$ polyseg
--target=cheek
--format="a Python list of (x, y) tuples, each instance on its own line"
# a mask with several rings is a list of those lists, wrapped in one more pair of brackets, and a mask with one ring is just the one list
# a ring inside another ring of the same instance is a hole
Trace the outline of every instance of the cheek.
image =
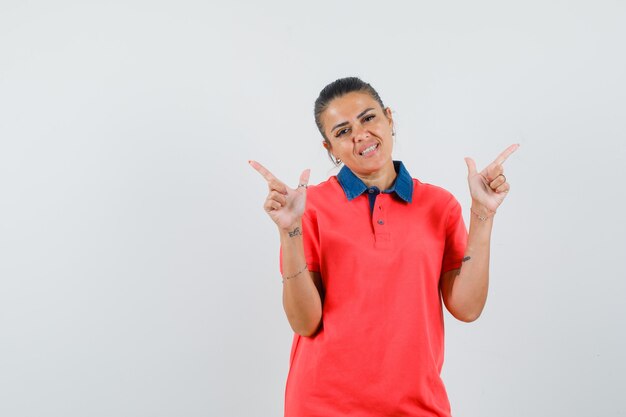
[(389, 124), (386, 120), (379, 120), (377, 124), (376, 123), (376, 128), (380, 131), (384, 131), (391, 130), (391, 126)]
[(377, 126), (376, 130), (376, 134), (385, 140), (392, 137), (391, 132), (391, 130), (385, 125), (380, 124), (382, 125)]

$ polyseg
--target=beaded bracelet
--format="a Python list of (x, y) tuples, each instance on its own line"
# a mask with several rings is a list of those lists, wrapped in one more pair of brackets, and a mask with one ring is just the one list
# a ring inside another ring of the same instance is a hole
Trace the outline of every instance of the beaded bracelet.
[(294, 274), (289, 276), (284, 276), (282, 282), (284, 283), (286, 279), (287, 280), (294, 278), (301, 274), (306, 270), (307, 270), (307, 264), (305, 264), (305, 266), (301, 270)]

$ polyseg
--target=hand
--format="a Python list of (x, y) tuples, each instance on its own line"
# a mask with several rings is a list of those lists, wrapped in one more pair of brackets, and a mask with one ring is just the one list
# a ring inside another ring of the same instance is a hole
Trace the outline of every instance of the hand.
[(306, 199), (306, 190), (310, 174), (309, 168), (301, 173), (298, 187), (294, 189), (288, 187), (259, 163), (255, 161), (249, 161), (250, 165), (264, 177), (268, 184), (269, 192), (267, 197), (263, 206), (265, 210), (278, 227), (284, 230), (291, 230), (293, 225), (299, 223), (304, 212)]
[(505, 150), (490, 164), (480, 172), (477, 172), (475, 163), (472, 158), (466, 157), (465, 159), (468, 169), (468, 181), (473, 205), (484, 214), (490, 215), (494, 214), (505, 198), (511, 186), (506, 181), (504, 174), (504, 169), (502, 165), (507, 158), (515, 151), (519, 148), (519, 144), (513, 144)]

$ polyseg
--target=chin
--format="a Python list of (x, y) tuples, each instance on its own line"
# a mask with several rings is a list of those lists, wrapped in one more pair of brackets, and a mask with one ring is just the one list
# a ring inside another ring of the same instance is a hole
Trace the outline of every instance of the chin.
[(378, 160), (376, 161), (360, 161), (353, 167), (356, 169), (353, 169), (349, 166), (352, 170), (356, 172), (360, 172), (366, 174), (371, 174), (383, 170), (387, 166), (388, 162)]

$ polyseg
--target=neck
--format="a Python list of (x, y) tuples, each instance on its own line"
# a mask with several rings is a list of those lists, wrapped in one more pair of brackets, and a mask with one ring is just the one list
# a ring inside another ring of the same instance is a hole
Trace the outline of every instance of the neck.
[(355, 173), (355, 175), (363, 181), (367, 187), (375, 186), (382, 191), (390, 188), (395, 180), (397, 175), (392, 160), (387, 164), (383, 168), (370, 174), (361, 174)]

